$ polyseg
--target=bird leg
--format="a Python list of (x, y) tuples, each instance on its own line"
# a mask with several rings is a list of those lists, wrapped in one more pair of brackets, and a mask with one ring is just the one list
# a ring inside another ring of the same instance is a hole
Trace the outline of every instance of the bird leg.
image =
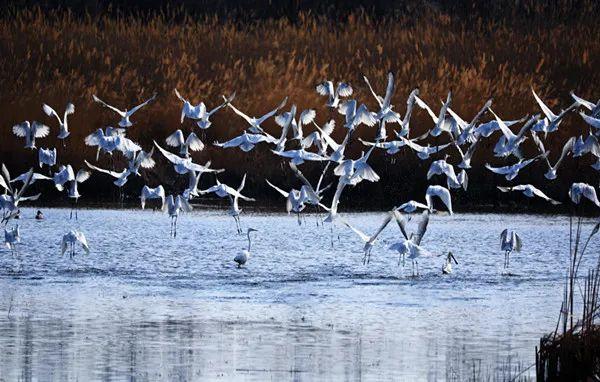
[(419, 275), (419, 269), (418, 262), (419, 261), (415, 260), (417, 272), (417, 278)]
[(174, 223), (174, 237), (178, 236), (177, 235), (177, 222), (178, 216), (175, 216)]

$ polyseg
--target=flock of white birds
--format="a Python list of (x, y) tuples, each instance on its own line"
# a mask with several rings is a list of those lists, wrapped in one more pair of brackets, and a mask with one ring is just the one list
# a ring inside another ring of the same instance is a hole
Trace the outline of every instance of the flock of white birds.
[[(200, 131), (211, 128), (210, 116), (227, 107), (248, 123), (241, 135), (222, 143), (214, 142), (215, 146), (225, 149), (236, 148), (246, 153), (259, 144), (269, 145), (273, 154), (286, 160), (301, 185), (298, 189), (284, 190), (266, 179), (266, 183), (285, 198), (287, 213), (295, 212), (301, 225), (300, 213), (308, 206), (324, 209), (328, 214), (324, 222), (339, 223), (348, 227), (365, 243), (363, 262), (367, 263), (379, 235), (393, 219), (400, 229), (399, 240), (389, 247), (399, 253), (398, 265), (409, 258), (418, 275), (418, 258), (432, 254), (421, 244), (437, 197), (452, 215), (451, 189), (468, 188), (468, 175), (473, 155), (479, 144), (496, 132), (500, 132), (493, 154), (507, 161), (506, 165), (497, 168), (485, 163), (486, 168), (512, 182), (526, 166), (541, 161), (547, 181), (556, 180), (560, 165), (568, 157), (576, 158), (591, 155), (595, 157), (594, 169), (600, 171), (600, 100), (594, 104), (571, 93), (574, 102), (557, 115), (531, 90), (542, 112), (516, 120), (502, 120), (492, 109), (492, 100), (487, 100), (469, 123), (452, 110), (450, 92), (437, 113), (419, 97), (419, 89), (413, 90), (408, 97), (404, 116), (394, 109), (392, 98), (394, 91), (394, 76), (389, 72), (385, 94), (380, 97), (365, 76), (365, 81), (378, 106), (375, 112), (351, 97), (354, 91), (348, 83), (327, 81), (317, 85), (316, 91), (327, 98), (326, 106), (344, 116), (343, 127), (346, 136), (340, 143), (331, 137), (337, 123), (333, 118), (320, 125), (316, 123), (316, 111), (311, 109), (300, 111), (293, 104), (289, 111), (283, 111), (287, 98), (276, 107), (260, 117), (251, 117), (233, 105), (235, 94), (225, 97), (220, 105), (210, 111), (204, 103), (194, 105), (175, 89), (175, 94), (182, 103), (181, 122), (192, 120)], [(219, 182), (217, 175), (225, 170), (210, 168), (210, 161), (204, 164), (194, 163), (191, 152), (204, 150), (205, 144), (193, 131), (186, 136), (180, 128), (163, 141), (175, 152), (169, 151), (157, 142), (147, 151), (127, 137), (127, 132), (134, 124), (132, 116), (155, 99), (156, 95), (133, 108), (122, 110), (108, 104), (94, 95), (92, 100), (116, 113), (120, 119), (117, 127), (101, 128), (84, 138), (86, 145), (97, 148), (96, 162), (102, 154), (110, 154), (112, 169), (104, 169), (85, 160), (86, 167), (76, 172), (70, 164), (59, 164), (56, 149), (38, 149), (39, 167), (48, 166), (51, 177), (30, 171), (12, 179), (8, 170), (3, 164), (0, 185), (6, 191), (0, 197), (6, 245), (15, 255), (20, 238), (19, 226), (7, 227), (12, 220), (19, 218), (19, 203), (38, 199), (41, 194), (25, 196), (28, 186), (37, 181), (51, 181), (59, 191), (64, 190), (73, 202), (71, 217), (77, 219), (78, 184), (89, 180), (92, 171), (113, 177), (115, 186), (122, 188), (131, 176), (140, 176), (140, 170), (155, 167), (155, 148), (172, 164), (176, 174), (189, 177), (188, 187), (182, 193), (166, 195), (163, 185), (144, 185), (140, 195), (142, 210), (149, 201), (167, 212), (171, 220), (171, 236), (177, 236), (177, 219), (180, 213), (192, 211), (191, 200), (210, 193), (229, 200), (230, 206), (228, 213), (234, 218), (238, 234), (242, 234), (240, 201), (255, 201), (242, 193), (245, 185), (246, 174), (236, 187)], [(364, 181), (377, 182), (381, 179), (368, 162), (373, 150), (380, 149), (392, 156), (404, 148), (413, 151), (420, 160), (427, 161), (433, 156), (426, 179), (436, 176), (445, 177), (446, 185), (431, 185), (425, 190), (424, 201), (406, 201), (386, 214), (378, 230), (370, 236), (349, 224), (338, 212), (339, 199), (347, 186), (353, 187)], [(564, 119), (576, 111), (590, 128), (589, 133), (570, 138), (552, 162), (543, 140), (559, 128)], [(50, 128), (42, 123), (25, 121), (12, 127), (14, 134), (25, 141), (25, 148), (36, 149), (36, 141), (49, 136)], [(374, 134), (373, 142), (359, 139), (368, 150), (356, 159), (346, 158), (345, 150), (360, 125), (370, 126)], [(56, 119), (59, 137), (65, 147), (69, 134), (68, 116), (75, 112), (75, 106), (69, 102), (62, 116), (47, 104), (42, 105), (45, 114)], [(410, 120), (415, 106), (430, 115), (433, 125), (428, 132), (416, 137), (411, 136)], [(600, 208), (594, 185), (583, 183), (572, 183), (569, 192), (570, 200), (577, 205), (584, 197)], [(540, 198), (552, 204), (560, 204), (531, 183), (497, 187), (504, 192), (520, 192), (528, 198)], [(69, 252), (72, 257), (79, 242), (88, 253), (89, 248), (85, 235), (77, 230), (71, 230), (62, 238), (62, 253)], [(509, 265), (509, 253), (521, 250), (521, 239), (517, 233), (506, 230), (501, 233), (501, 250), (505, 251), (505, 268)], [(322, 162), (323, 170), (318, 180), (312, 182), (298, 169), (304, 162)], [(240, 267), (250, 258), (252, 228), (247, 228), (248, 247), (233, 259)], [(540, 153), (530, 158), (524, 158), (521, 147), (529, 135)], [(198, 188), (200, 177), (206, 173), (214, 173), (215, 185), (203, 190)], [(266, 132), (262, 125), (273, 117), (282, 132), (275, 137)], [(407, 227), (411, 214), (421, 211), (421, 217), (417, 231), (409, 234)], [(447, 253), (442, 273), (450, 273), (456, 260), (452, 253)], [(121, 171), (114, 168), (114, 155), (122, 155), (128, 162)], [(424, 142), (429, 137), (447, 137), (447, 143), (432, 145)], [(448, 150), (457, 150), (460, 163), (448, 163)], [(323, 193), (336, 183), (332, 199), (326, 204)], [(393, 139), (388, 139), (388, 128), (394, 125)], [(327, 176), (334, 180), (328, 186), (322, 185)], [(493, 117), (486, 122), (479, 122), (488, 113)], [(510, 127), (520, 125), (515, 133)], [(307, 128), (314, 130), (307, 134)]]

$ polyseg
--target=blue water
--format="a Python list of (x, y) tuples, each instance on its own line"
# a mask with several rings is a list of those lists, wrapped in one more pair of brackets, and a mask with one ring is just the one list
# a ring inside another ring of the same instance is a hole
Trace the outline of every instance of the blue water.
[[(308, 215), (300, 227), (295, 217), (282, 214), (242, 215), (242, 226), (259, 229), (253, 238), (252, 255), (246, 267), (239, 270), (231, 259), (248, 244), (244, 235), (237, 235), (233, 219), (221, 211), (196, 210), (179, 218), (177, 238), (169, 237), (169, 217), (159, 212), (131, 210), (80, 210), (78, 221), (68, 219), (69, 209), (44, 209), (46, 221), (33, 221), (34, 210), (26, 208), (20, 221), (22, 244), (16, 257), (3, 248), (0, 255), (0, 380), (257, 380), (464, 380), (473, 376), (497, 378), (532, 365), (540, 336), (554, 329), (559, 312), (565, 266), (568, 255), (568, 217), (481, 214), (433, 215), (422, 245), (437, 256), (451, 250), (459, 262), (452, 275), (442, 276), (443, 255), (420, 260), (420, 277), (412, 278), (410, 264), (399, 268), (397, 255), (386, 248), (401, 236), (396, 225), (390, 224), (374, 249), (370, 265), (363, 265), (361, 239), (344, 226), (317, 225), (317, 215)], [(74, 259), (60, 256), (60, 238), (73, 227), (86, 234), (92, 251), (87, 257), (80, 249)], [(510, 276), (503, 269), (503, 254), (499, 249), (499, 233), (506, 228), (515, 229), (523, 239), (523, 252), (511, 255)], [(348, 221), (370, 234), (377, 229), (384, 213), (356, 213), (345, 215)], [(592, 251), (583, 267), (596, 261), (597, 254)], [(522, 375), (532, 376), (533, 367)]]

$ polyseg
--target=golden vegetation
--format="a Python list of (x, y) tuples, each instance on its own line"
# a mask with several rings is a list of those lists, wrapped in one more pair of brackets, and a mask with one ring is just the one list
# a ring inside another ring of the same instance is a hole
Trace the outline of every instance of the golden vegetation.
[[(11, 125), (24, 120), (42, 120), (51, 126), (55, 123), (40, 110), (43, 101), (61, 110), (68, 101), (74, 102), (77, 110), (71, 123), (73, 133), (60, 161), (79, 163), (95, 151), (83, 145), (83, 138), (93, 130), (116, 122), (114, 115), (90, 101), (93, 93), (112, 104), (125, 107), (157, 93), (157, 101), (136, 115), (130, 135), (147, 147), (153, 137), (160, 139), (179, 127), (180, 103), (173, 94), (174, 87), (194, 102), (205, 101), (210, 108), (220, 102), (222, 94), (237, 93), (236, 106), (252, 115), (258, 115), (270, 109), (286, 96), (300, 108), (317, 106), (317, 121), (322, 123), (331, 116), (313, 87), (324, 79), (351, 81), (358, 98), (374, 106), (361, 77), (366, 74), (377, 88), (383, 89), (386, 72), (392, 70), (396, 75), (397, 88), (394, 102), (403, 114), (406, 96), (416, 86), (420, 87), (422, 97), (433, 106), (451, 89), (453, 93), (453, 108), (468, 120), (490, 96), (494, 98), (494, 111), (506, 118), (519, 117), (537, 110), (529, 88), (533, 86), (554, 108), (565, 107), (570, 103), (568, 92), (574, 88), (582, 97), (599, 98), (600, 70), (600, 25), (596, 22), (578, 22), (528, 23), (525, 19), (499, 22), (463, 19), (432, 11), (416, 19), (402, 16), (377, 20), (363, 14), (354, 14), (339, 22), (302, 13), (296, 23), (281, 19), (244, 23), (208, 17), (196, 20), (186, 15), (157, 13), (149, 16), (77, 17), (69, 12), (48, 12), (25, 10), (0, 20), (0, 157), (8, 162), (24, 152), (21, 143), (12, 136)], [(238, 164), (240, 173), (270, 154), (260, 150), (249, 154), (210, 148), (197, 155), (200, 162), (211, 158), (216, 165)], [(205, 141), (224, 140), (238, 134), (245, 127), (244, 122), (227, 109), (216, 116)], [(564, 131), (579, 124), (574, 115), (550, 140), (557, 143), (583, 130)], [(275, 160), (267, 160), (259, 170), (261, 176), (281, 176), (281, 168)], [(412, 125), (418, 130), (429, 128), (432, 123), (419, 111)], [(51, 138), (39, 141), (38, 146), (57, 146), (54, 131)], [(383, 173), (394, 174), (402, 172), (402, 167), (393, 168), (388, 159)], [(399, 160), (409, 158), (410, 154), (401, 154)], [(366, 127), (363, 136), (373, 136)]]

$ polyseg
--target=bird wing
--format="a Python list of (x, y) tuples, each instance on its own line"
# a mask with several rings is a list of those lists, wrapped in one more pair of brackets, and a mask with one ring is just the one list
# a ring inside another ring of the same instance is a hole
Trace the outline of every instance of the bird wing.
[(284, 107), (287, 102), (287, 97), (285, 97), (281, 103), (274, 109), (264, 115), (257, 120), (257, 124), (259, 125), (263, 123), (265, 121), (270, 118), (277, 113), (280, 109)]
[(316, 115), (316, 111), (313, 109), (306, 109), (300, 114), (299, 121), (302, 125), (306, 125), (310, 123), (315, 119)]
[(342, 219), (342, 223), (345, 225), (358, 235), (364, 242), (368, 242), (370, 241), (370, 237), (358, 229), (354, 227), (346, 221)]
[(62, 122), (59, 116), (55, 110), (51, 107), (48, 105), (44, 103), (42, 106), (44, 113), (49, 116), (53, 116), (57, 118), (60, 124)]
[(172, 153), (167, 151), (158, 145), (156, 141), (153, 141), (155, 145), (159, 150), (168, 160), (174, 164), (180, 164), (183, 160), (183, 159), (176, 155)]
[(31, 123), (31, 128), (33, 132), (33, 136), (36, 138), (43, 138), (47, 136), (48, 136), (50, 130), (48, 126), (42, 124), (35, 121), (33, 121), (32, 125)]
[(126, 116), (130, 116), (134, 114), (137, 111), (151, 102), (155, 99), (157, 95), (155, 93), (153, 96), (144, 102), (138, 105), (127, 111)]
[(319, 125), (314, 124), (321, 134), (321, 136), (325, 141), (333, 150), (337, 150), (338, 149), (340, 145), (332, 139), (328, 133), (323, 129), (318, 126)]
[(600, 119), (592, 117), (587, 115), (582, 112), (579, 113), (586, 123), (593, 127), (597, 129), (600, 129)]
[(515, 135), (509, 128), (505, 123), (504, 121), (500, 119), (496, 113), (490, 108), (489, 110), (495, 118), (498, 125), (498, 127), (506, 138), (509, 139), (516, 137)]
[(597, 105), (595, 105), (591, 102), (584, 99), (575, 95), (573, 91), (571, 91), (570, 94), (574, 101), (581, 105), (590, 110), (594, 110), (592, 109)]
[(277, 191), (282, 195), (287, 198), (289, 195), (289, 193), (281, 189), (274, 185), (267, 179), (266, 180), (267, 184), (271, 186), (271, 187)]
[(376, 100), (380, 108), (383, 108), (384, 104), (384, 100), (378, 95), (377, 95), (372, 86), (370, 82), (366, 76), (363, 76), (363, 78), (369, 89), (371, 93)]
[(115, 107), (108, 104), (102, 100), (100, 99), (95, 95), (94, 95), (92, 96), (94, 101), (101, 104), (103, 106), (108, 108), (112, 110), (118, 114), (122, 117), (126, 117), (126, 113)]
[(121, 173), (113, 171), (100, 168), (91, 164), (86, 160), (84, 160), (84, 162), (90, 169), (103, 173), (107, 174), (113, 177), (118, 178), (124, 173), (122, 171)]
[[(337, 88), (337, 94), (342, 97), (348, 97), (352, 95), (353, 93), (353, 88), (348, 84), (343, 82), (339, 82)], [(331, 84), (331, 88), (333, 91), (333, 84)]]
[(390, 222), (392, 218), (392, 213), (388, 212), (385, 217), (381, 224), (377, 230), (369, 239), (370, 243), (371, 242), (375, 241), (380, 234), (387, 226)]
[(519, 235), (515, 233), (516, 245), (514, 249), (515, 251), (520, 252), (522, 248), (522, 241)]
[(362, 104), (361, 104), (356, 111), (356, 113), (354, 119), (356, 122), (356, 124), (360, 124), (360, 123), (364, 124), (368, 126), (374, 126), (377, 122), (377, 120), (373, 114), (367, 109), (366, 105)]
[(539, 97), (536, 93), (533, 88), (531, 90), (536, 101), (545, 115), (550, 121), (554, 121), (557, 117), (549, 108)]
[[(555, 162), (554, 169), (556, 170), (567, 155), (570, 152), (572, 152), (573, 146), (575, 142), (576, 137), (571, 137), (564, 145), (562, 150), (561, 155), (556, 163)], [(547, 156), (546, 159), (547, 161)]]
[(190, 150), (195, 151), (202, 151), (204, 148), (204, 144), (196, 134), (192, 132), (188, 137), (185, 142), (188, 146)]
[(166, 138), (165, 141), (166, 144), (172, 147), (179, 147), (185, 143), (184, 138), (184, 136), (182, 130), (178, 129), (173, 133)]
[(30, 127), (30, 125), (27, 121), (13, 126), (12, 130), (14, 134), (18, 137), (24, 137), (28, 134)]
[(406, 230), (406, 222), (403, 216), (397, 211), (393, 211), (393, 214), (397, 224), (405, 240), (409, 240), (409, 237)]
[(156, 163), (154, 159), (152, 158), (154, 153), (154, 148), (153, 146), (149, 153), (144, 152), (146, 151), (142, 151), (138, 154), (138, 158), (141, 158), (140, 166), (147, 169), (154, 167)]
[(82, 246), (87, 255), (90, 251), (89, 246), (87, 240), (85, 236), (82, 232), (78, 231), (75, 231), (75, 235), (76, 239)]
[(322, 83), (321, 83), (316, 86), (316, 89), (317, 93), (323, 96), (333, 96), (334, 94), (334, 87), (332, 82), (330, 81), (326, 81)]
[(560, 204), (562, 204), (561, 203), (547, 196), (547, 195), (537, 188), (533, 186), (531, 186), (531, 189), (535, 195), (555, 205)]
[(81, 170), (80, 169), (75, 177), (75, 179), (78, 183), (82, 183), (89, 179), (89, 178), (91, 174), (87, 171), (82, 169)]
[[(450, 193), (448, 189), (441, 186), (429, 186), (426, 192), (426, 197), (429, 195), (434, 195), (440, 198), (440, 199), (445, 205), (448, 209), (451, 215), (453, 213), (452, 206), (451, 197)], [(432, 204), (428, 203), (431, 209)]]
[(422, 218), (420, 222), (419, 223), (417, 231), (412, 240), (415, 244), (420, 245), (421, 242), (426, 232), (429, 220), (429, 212), (430, 211), (426, 210), (422, 212)]

